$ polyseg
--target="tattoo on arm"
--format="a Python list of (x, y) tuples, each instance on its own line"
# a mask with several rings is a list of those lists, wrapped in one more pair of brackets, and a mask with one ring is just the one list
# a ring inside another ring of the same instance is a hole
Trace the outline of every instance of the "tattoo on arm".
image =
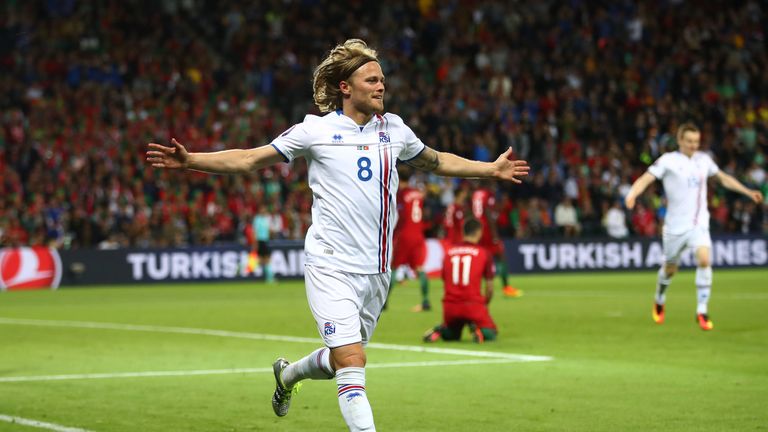
[(406, 162), (409, 165), (417, 169), (424, 171), (435, 171), (438, 167), (440, 165), (438, 152), (430, 148), (425, 146), (425, 149), (418, 156), (411, 160)]

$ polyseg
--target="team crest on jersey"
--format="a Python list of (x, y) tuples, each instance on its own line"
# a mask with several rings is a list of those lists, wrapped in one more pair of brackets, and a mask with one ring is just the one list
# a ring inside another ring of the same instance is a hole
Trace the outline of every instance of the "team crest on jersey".
[(380, 143), (390, 143), (390, 137), (388, 132), (379, 132), (379, 137)]
[(688, 179), (688, 187), (691, 188), (699, 188), (702, 182), (702, 179), (696, 176), (690, 176)]
[(335, 144), (338, 144), (343, 143), (343, 139), (342, 135), (338, 134), (334, 134), (332, 138), (332, 142)]
[(334, 334), (335, 332), (335, 327), (334, 323), (330, 322), (325, 322), (324, 325), (324, 335), (329, 336)]

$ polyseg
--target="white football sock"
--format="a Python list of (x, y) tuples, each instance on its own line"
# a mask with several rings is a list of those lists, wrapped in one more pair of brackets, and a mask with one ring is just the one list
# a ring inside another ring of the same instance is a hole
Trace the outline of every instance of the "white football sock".
[(655, 302), (660, 305), (664, 305), (666, 298), (666, 291), (668, 287), (671, 282), (671, 277), (666, 274), (663, 264), (658, 272), (656, 292), (655, 293)]
[(365, 388), (365, 369), (358, 367), (348, 367), (336, 370), (336, 381), (338, 385), (338, 400), (342, 415), (351, 432), (368, 431), (375, 431), (372, 409), (368, 400)]
[(312, 353), (297, 361), (288, 365), (284, 370), (282, 374), (282, 379), (287, 388), (291, 388), (298, 382), (304, 379), (330, 379), (334, 377), (334, 373), (330, 363), (330, 350), (326, 347), (322, 347), (312, 352)]
[(708, 302), (711, 294), (712, 276), (712, 270), (711, 265), (707, 267), (697, 267), (696, 271), (695, 280), (697, 291), (697, 314), (708, 314)]

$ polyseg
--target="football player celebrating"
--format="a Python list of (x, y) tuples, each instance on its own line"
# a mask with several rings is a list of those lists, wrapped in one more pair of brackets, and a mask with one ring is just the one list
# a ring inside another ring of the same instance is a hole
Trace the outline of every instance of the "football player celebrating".
[(695, 279), (697, 291), (697, 304), (696, 321), (702, 330), (712, 330), (714, 326), (709, 316), (708, 307), (712, 284), (711, 251), (712, 244), (709, 231), (709, 213), (707, 207), (707, 178), (714, 176), (728, 189), (741, 193), (757, 203), (764, 199), (759, 191), (749, 189), (733, 177), (721, 171), (708, 154), (698, 150), (700, 145), (701, 135), (699, 130), (693, 123), (683, 123), (677, 130), (677, 138), (679, 150), (662, 155), (633, 184), (625, 199), (625, 204), (629, 210), (635, 207), (637, 197), (652, 183), (657, 179), (662, 181), (668, 205), (662, 233), (662, 242), (665, 262), (658, 271), (655, 299), (652, 312), (652, 319), (658, 324), (664, 323), (666, 292), (673, 275), (677, 272), (681, 254), (688, 247), (693, 248), (697, 265)]
[(174, 138), (171, 147), (151, 143), (146, 160), (155, 168), (182, 168), (214, 173), (244, 173), (301, 157), (307, 160), (309, 186), (313, 194), (312, 223), (306, 235), (305, 246), (306, 259), (305, 278), (307, 299), (324, 345), (293, 364), (280, 357), (273, 365), (276, 387), (271, 401), (277, 416), (286, 416), (298, 383), (305, 379), (336, 379), (338, 401), (343, 418), (351, 431), (375, 431), (373, 414), (365, 388), (366, 345), (371, 339), (387, 295), (391, 274), (392, 237), (397, 208), (396, 197), (399, 182), (395, 162), (399, 159), (418, 169), (444, 176), (490, 178), (520, 183), (519, 177), (528, 174), (527, 162), (508, 160), (511, 150), (507, 150), (493, 162), (472, 161), (427, 147), (397, 115), (384, 112), (385, 78), (376, 52), (360, 39), (351, 39), (333, 49), (314, 71), (314, 100), (324, 116), (307, 115), (304, 121), (288, 129), (269, 144), (251, 149), (236, 149), (206, 153), (190, 153)]

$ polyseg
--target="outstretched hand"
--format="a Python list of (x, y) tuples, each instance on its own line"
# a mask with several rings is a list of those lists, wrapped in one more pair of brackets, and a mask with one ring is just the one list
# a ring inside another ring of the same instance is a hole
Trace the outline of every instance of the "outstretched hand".
[(508, 180), (518, 184), (523, 182), (517, 177), (526, 177), (530, 169), (530, 167), (525, 160), (511, 160), (510, 157), (512, 153), (512, 149), (508, 148), (504, 153), (500, 155), (494, 163), (496, 167), (496, 178), (504, 180)]
[(155, 143), (148, 143), (149, 150), (146, 154), (146, 161), (156, 168), (181, 169), (187, 168), (189, 161), (189, 154), (183, 145), (182, 146), (174, 137), (172, 140), (173, 147), (170, 147)]
[(762, 202), (764, 198), (761, 192), (756, 190), (750, 190), (748, 197), (754, 202), (758, 204)]
[(625, 205), (628, 210), (630, 210), (634, 209), (636, 202), (636, 198), (630, 194), (628, 194), (625, 198)]

